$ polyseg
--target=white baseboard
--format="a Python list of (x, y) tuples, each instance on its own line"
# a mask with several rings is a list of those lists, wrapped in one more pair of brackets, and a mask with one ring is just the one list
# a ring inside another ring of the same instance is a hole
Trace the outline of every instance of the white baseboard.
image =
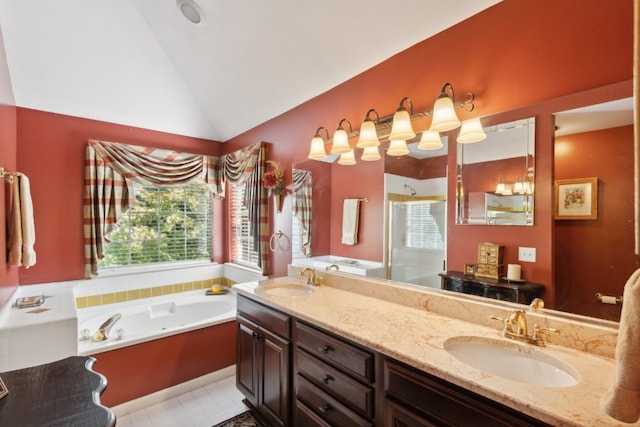
[(235, 365), (230, 366), (222, 369), (159, 391), (118, 405), (110, 408), (115, 413), (116, 417), (120, 417), (170, 399), (197, 389), (235, 374)]

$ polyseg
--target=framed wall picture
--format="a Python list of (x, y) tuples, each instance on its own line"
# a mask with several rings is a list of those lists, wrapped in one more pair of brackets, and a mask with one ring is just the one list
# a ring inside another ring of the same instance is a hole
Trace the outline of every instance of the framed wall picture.
[(555, 180), (554, 219), (579, 220), (593, 220), (597, 219), (598, 211), (598, 177), (592, 177), (590, 178)]

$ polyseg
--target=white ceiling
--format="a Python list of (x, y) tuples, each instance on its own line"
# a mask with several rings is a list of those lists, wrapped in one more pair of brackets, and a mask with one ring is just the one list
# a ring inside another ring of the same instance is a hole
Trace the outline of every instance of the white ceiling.
[(556, 136), (560, 136), (630, 125), (634, 123), (634, 97), (623, 99), (560, 112), (555, 114)]
[(203, 22), (195, 25), (182, 16), (175, 0), (0, 0), (0, 22), (16, 106), (221, 141), (226, 141), (332, 88), (401, 51), (499, 2), (495, 0), (196, 0), (204, 13)]

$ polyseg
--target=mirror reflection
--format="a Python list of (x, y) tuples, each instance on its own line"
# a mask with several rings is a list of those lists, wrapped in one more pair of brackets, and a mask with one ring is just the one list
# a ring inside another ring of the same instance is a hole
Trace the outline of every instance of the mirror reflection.
[(457, 224), (480, 225), (533, 225), (534, 215), (534, 181), (535, 117), (484, 127), (487, 138), (483, 141), (471, 144), (460, 144), (458, 152), (458, 179)]

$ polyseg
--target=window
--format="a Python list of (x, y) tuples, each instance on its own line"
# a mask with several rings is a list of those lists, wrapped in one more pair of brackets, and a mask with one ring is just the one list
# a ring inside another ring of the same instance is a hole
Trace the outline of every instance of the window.
[(116, 267), (197, 260), (209, 260), (213, 257), (211, 252), (212, 208), (211, 194), (205, 184), (193, 183), (183, 187), (147, 187), (134, 183), (133, 188), (135, 203), (119, 220), (117, 229), (111, 235), (105, 249), (105, 256), (98, 264), (99, 268)]
[(429, 249), (444, 249), (444, 244), (443, 234), (440, 230), (444, 225), (444, 216), (446, 205), (444, 202), (440, 202), (420, 201), (421, 202), (409, 202), (406, 206), (406, 246), (410, 248)]
[(253, 238), (253, 231), (249, 219), (248, 210), (244, 203), (246, 184), (241, 184), (237, 185), (229, 184), (231, 237), (230, 239), (231, 247), (231, 261), (252, 268), (259, 269), (258, 263), (259, 259), (258, 252), (254, 249)]

